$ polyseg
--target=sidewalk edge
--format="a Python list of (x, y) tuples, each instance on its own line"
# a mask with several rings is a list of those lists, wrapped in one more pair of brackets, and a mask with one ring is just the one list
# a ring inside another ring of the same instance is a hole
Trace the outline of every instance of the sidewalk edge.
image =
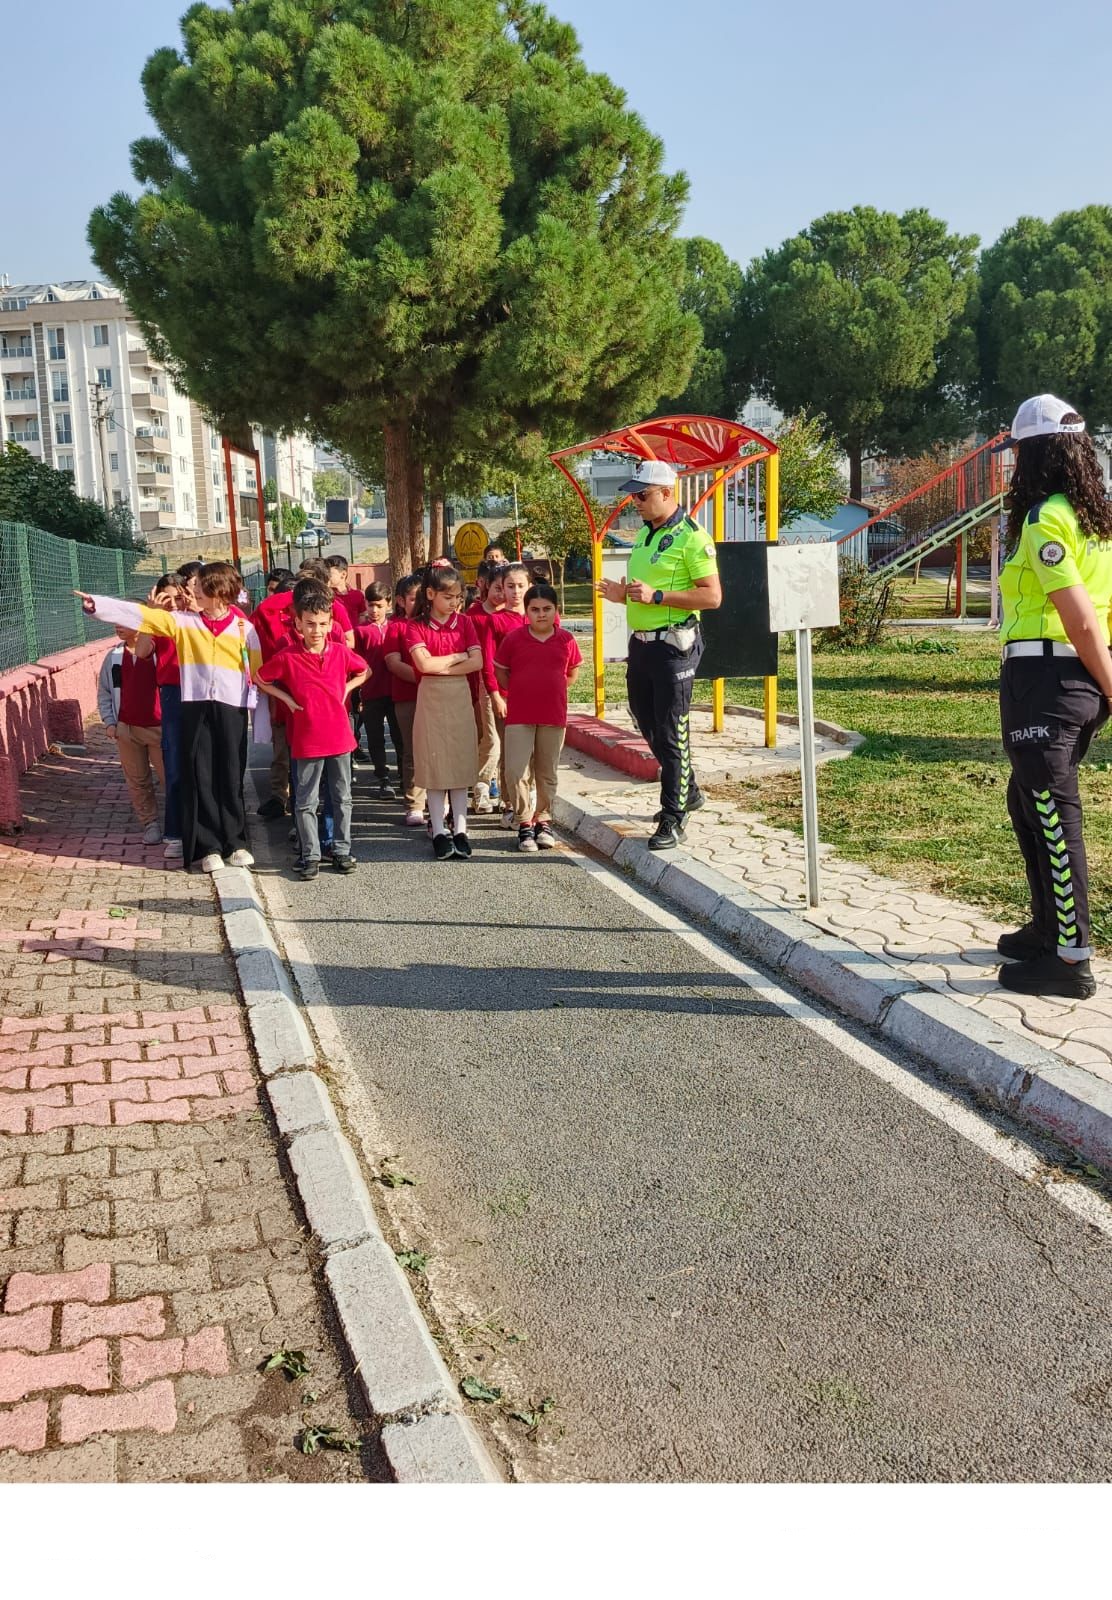
[(617, 828), (613, 812), (589, 798), (557, 796), (553, 816), (560, 826), (683, 911), (708, 923), (716, 934), (779, 975), (874, 1030), (950, 1080), (957, 1081), (1039, 1135), (1048, 1136), (1093, 1164), (1112, 1171), (1112, 1086), (943, 993), (907, 977), (895, 964), (822, 931), (793, 911), (769, 902), (702, 862), (650, 853), (642, 839), (629, 838)]
[(343, 1132), (326, 1083), (314, 1069), (319, 1059), (298, 1005), (296, 983), (278, 949), (261, 894), (246, 869), (228, 868), (212, 874), (224, 932), (239, 975), (250, 1030), (271, 1106), (303, 1210), (325, 1260), (323, 1281), (370, 1411), (380, 1426), (382, 1447), (398, 1483), (501, 1483), (503, 1479), (459, 1400), (456, 1384), (441, 1356), (406, 1277), (382, 1233), (371, 1196), (356, 1155)]

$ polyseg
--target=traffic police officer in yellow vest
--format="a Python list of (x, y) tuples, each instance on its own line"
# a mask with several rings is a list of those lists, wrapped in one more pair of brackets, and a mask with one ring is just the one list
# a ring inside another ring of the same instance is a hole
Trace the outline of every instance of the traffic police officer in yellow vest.
[(1112, 657), (1109, 652), (1109, 612), (1112, 601), (1112, 507), (1106, 495), (1102, 471), (1083, 420), (1068, 403), (1046, 393), (1025, 401), (1016, 413), (1010, 437), (996, 448), (1015, 448), (1016, 461), (1007, 501), (1010, 555), (1001, 572), (1003, 662), (999, 689), (1004, 749), (1012, 768), (1006, 803), (1025, 864), (1033, 915), (1023, 928), (1000, 937), (997, 950), (1010, 961), (998, 973), (1001, 986), (1023, 993), (1088, 999), (1096, 992), (1089, 961), (1091, 942), (1087, 869), (1077, 768), (1112, 704)]
[(689, 718), (694, 678), (704, 647), (698, 613), (719, 608), (722, 597), (714, 543), (708, 533), (679, 507), (675, 493), (676, 469), (661, 460), (645, 460), (618, 492), (630, 495), (646, 522), (630, 556), (625, 580), (603, 580), (598, 588), (607, 600), (625, 604), (630, 635), (627, 669), (627, 693), (632, 716), (661, 767), (661, 809), (648, 848), (659, 851), (675, 847), (684, 831), (687, 814), (705, 804), (691, 766)]

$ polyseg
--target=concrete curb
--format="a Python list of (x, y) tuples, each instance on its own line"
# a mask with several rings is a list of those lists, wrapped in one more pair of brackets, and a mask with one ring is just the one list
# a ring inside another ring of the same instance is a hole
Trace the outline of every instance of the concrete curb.
[(381, 1426), (381, 1444), (397, 1483), (498, 1483), (503, 1481), (475, 1428), (464, 1413), (455, 1382), (437, 1348), (406, 1277), (382, 1233), (359, 1163), (342, 1130), (326, 1084), (316, 1071), (317, 1054), (253, 880), (244, 869), (225, 869), (212, 875), (226, 935), (237, 968), (250, 1029), (279, 1133), (285, 1145), (304, 1212), (325, 1260), (324, 1275), (351, 1358), (370, 1409)]
[(699, 861), (650, 853), (643, 840), (623, 835), (606, 806), (582, 796), (573, 801), (558, 795), (554, 809), (554, 820), (651, 890), (709, 924), (713, 931), (776, 973), (876, 1031), (946, 1077), (958, 1081), (1022, 1124), (1054, 1139), (1105, 1170), (1112, 1170), (1112, 1086), (938, 991), (910, 979), (893, 964), (817, 928), (795, 912), (771, 904)]

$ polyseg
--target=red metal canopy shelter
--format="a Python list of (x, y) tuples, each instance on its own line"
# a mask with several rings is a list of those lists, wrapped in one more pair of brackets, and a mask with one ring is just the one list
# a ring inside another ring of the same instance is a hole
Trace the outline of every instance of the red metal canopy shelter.
[[(739, 422), (699, 415), (685, 414), (657, 418), (613, 430), (597, 437), (551, 453), (550, 459), (567, 477), (583, 505), (592, 537), (595, 703), (597, 716), (605, 711), (602, 602), (597, 586), (601, 576), (601, 542), (631, 499), (626, 496), (615, 505), (599, 527), (581, 484), (565, 462), (590, 451), (665, 461), (678, 469), (680, 490), (687, 480), (689, 491), (683, 498), (691, 516), (714, 496), (713, 538), (720, 543), (725, 533), (725, 484), (749, 466), (764, 470), (765, 537), (770, 543), (778, 538), (779, 500), (779, 453), (777, 444)], [(775, 743), (776, 678), (765, 680), (766, 744)], [(723, 707), (723, 682), (719, 679), (713, 683), (714, 728), (721, 731)]]

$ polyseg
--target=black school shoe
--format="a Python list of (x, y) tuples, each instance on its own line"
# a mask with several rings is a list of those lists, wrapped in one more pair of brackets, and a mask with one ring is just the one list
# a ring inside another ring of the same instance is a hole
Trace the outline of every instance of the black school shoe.
[(298, 877), (303, 880), (315, 879), (319, 874), (319, 863), (315, 861), (305, 861), (300, 859), (294, 863), (294, 870)]
[(434, 854), (437, 860), (444, 860), (451, 859), (456, 853), (453, 837), (446, 833), (442, 833), (435, 836), (432, 841)]
[(359, 863), (351, 854), (339, 855), (333, 854), (332, 861), (332, 869), (342, 874), (349, 874), (357, 869)]
[(999, 985), (1015, 992), (1044, 996), (1051, 996), (1084, 1000), (1093, 997), (1097, 988), (1088, 959), (1073, 963), (1064, 961), (1051, 951), (1026, 960), (1016, 961), (1001, 968), (998, 974)]
[(1033, 922), (1029, 922), (1018, 930), (1004, 934), (999, 938), (996, 948), (999, 954), (1010, 960), (1022, 960), (1044, 954), (1053, 950), (1053, 940), (1046, 937), (1039, 931)]
[(266, 820), (278, 819), (286, 814), (286, 802), (273, 795), (257, 808), (257, 815)]
[(660, 851), (675, 848), (682, 838), (683, 828), (682, 820), (669, 813), (662, 813), (660, 817), (655, 831), (647, 842), (649, 850)]
[(452, 837), (452, 842), (456, 856), (462, 859), (470, 859), (473, 853), (470, 841), (466, 833), (457, 833)]

